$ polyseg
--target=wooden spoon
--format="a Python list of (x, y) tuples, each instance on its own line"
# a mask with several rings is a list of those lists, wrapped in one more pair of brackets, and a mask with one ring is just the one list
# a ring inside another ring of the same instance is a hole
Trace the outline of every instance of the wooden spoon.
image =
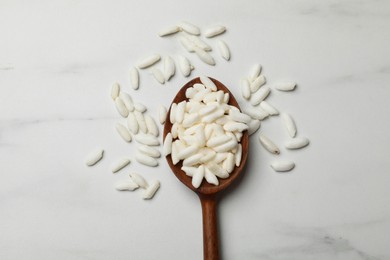
[[(166, 158), (171, 169), (178, 179), (189, 188), (195, 192), (199, 197), (201, 202), (203, 219), (203, 234), (204, 260), (215, 260), (219, 259), (218, 241), (217, 218), (216, 210), (217, 194), (228, 187), (230, 185), (240, 176), (245, 165), (247, 158), (249, 139), (248, 132), (245, 131), (240, 142), (242, 146), (242, 157), (240, 166), (235, 168), (228, 178), (224, 179), (219, 179), (219, 186), (211, 185), (204, 180), (198, 189), (192, 186), (192, 178), (186, 175), (184, 171), (181, 170), (182, 165), (182, 161), (174, 165), (171, 157), (169, 154)], [(195, 78), (183, 86), (171, 103), (178, 103), (184, 100), (188, 100), (185, 95), (186, 89), (193, 86), (196, 83), (201, 83), (200, 78)], [(239, 108), (238, 104), (231, 92), (220, 82), (212, 78), (210, 78), (215, 84), (218, 90), (221, 90), (230, 95), (229, 104)], [(165, 123), (163, 136), (164, 140), (167, 134), (171, 131), (172, 125), (169, 119), (170, 110), (169, 108), (167, 119)]]

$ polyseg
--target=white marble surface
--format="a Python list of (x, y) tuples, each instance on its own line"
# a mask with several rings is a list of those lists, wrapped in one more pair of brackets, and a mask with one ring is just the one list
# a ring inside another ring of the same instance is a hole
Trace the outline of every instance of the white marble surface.
[[(135, 144), (125, 144), (116, 134), (113, 126), (119, 119), (109, 96), (111, 82), (118, 81), (138, 100), (146, 104), (153, 116), (159, 104), (168, 105), (177, 90), (188, 80), (178, 75), (165, 86), (159, 86), (147, 72), (142, 73), (142, 84), (139, 91), (130, 90), (127, 70), (141, 57), (155, 51), (164, 54), (186, 54), (175, 40), (157, 38), (157, 30), (181, 20), (188, 20), (202, 27), (217, 23), (225, 24), (229, 31), (222, 37), (232, 48), (232, 60), (228, 64), (216, 55), (217, 67), (206, 66), (189, 54), (196, 68), (192, 76), (207, 74), (221, 80), (239, 97), (238, 81), (255, 62), (260, 62), (270, 83), (280, 79), (295, 80), (300, 84), (294, 93), (273, 92), (268, 99), (282, 111), (290, 112), (296, 119), (300, 134), (311, 138), (310, 146), (300, 151), (282, 151), (281, 158), (291, 158), (297, 163), (296, 169), (288, 174), (276, 174), (268, 165), (275, 158), (261, 148), (255, 136), (252, 140), (246, 175), (240, 184), (219, 202), (219, 212), (223, 259), (309, 260), (324, 259), (390, 259), (390, 162), (389, 158), (390, 132), (390, 3), (386, 1), (227, 1), (220, 3), (202, 0), (194, 2), (174, 0), (165, 1), (4, 1), (0, 2), (0, 168), (1, 178), (0, 201), (0, 259), (202, 259), (201, 209), (197, 197), (177, 181), (163, 159), (156, 170), (134, 163), (126, 171), (114, 175), (109, 172), (110, 163), (122, 155), (133, 155)], [(113, 189), (114, 181), (125, 178), (129, 170), (141, 172), (148, 180), (160, 179), (163, 186), (152, 201), (142, 201), (139, 192), (119, 193)], [(287, 138), (278, 118), (263, 122), (262, 130), (281, 144)], [(103, 161), (94, 167), (86, 168), (83, 157), (95, 146), (102, 146), (107, 150)]]

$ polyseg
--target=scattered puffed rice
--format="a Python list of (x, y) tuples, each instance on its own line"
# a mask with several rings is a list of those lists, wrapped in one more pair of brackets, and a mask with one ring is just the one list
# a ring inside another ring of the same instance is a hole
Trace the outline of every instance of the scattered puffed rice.
[(103, 158), (104, 150), (100, 148), (97, 149), (93, 151), (88, 154), (85, 161), (87, 166), (92, 166), (94, 165)]

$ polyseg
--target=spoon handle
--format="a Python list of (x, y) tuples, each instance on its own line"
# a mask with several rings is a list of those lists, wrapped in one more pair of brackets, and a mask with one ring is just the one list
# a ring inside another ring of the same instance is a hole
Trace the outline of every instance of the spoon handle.
[(204, 260), (219, 260), (219, 252), (218, 248), (219, 244), (218, 235), (217, 223), (216, 204), (216, 200), (215, 196), (202, 196), (200, 197), (202, 209), (203, 223), (203, 240), (204, 256)]

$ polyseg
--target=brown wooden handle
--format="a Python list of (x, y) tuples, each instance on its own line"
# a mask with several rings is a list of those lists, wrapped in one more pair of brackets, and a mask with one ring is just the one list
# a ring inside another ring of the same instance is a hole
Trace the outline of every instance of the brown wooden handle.
[(219, 260), (219, 251), (218, 246), (219, 248), (218, 231), (217, 223), (216, 202), (216, 198), (213, 196), (201, 196), (200, 198), (202, 207), (203, 225), (203, 238), (204, 256), (204, 260)]

